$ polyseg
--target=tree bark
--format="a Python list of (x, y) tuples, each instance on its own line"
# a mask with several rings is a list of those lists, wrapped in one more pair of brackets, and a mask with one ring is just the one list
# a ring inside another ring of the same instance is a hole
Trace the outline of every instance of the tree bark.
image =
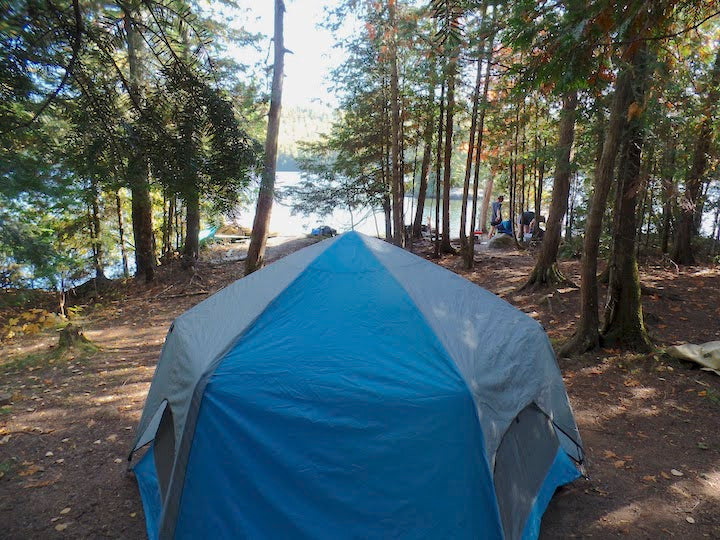
[[(485, 119), (487, 110), (490, 79), (490, 69), (495, 35), (494, 33), (488, 38), (485, 54), (485, 72), (481, 105), (479, 116), (477, 140), (477, 147), (475, 153), (475, 162), (473, 182), (473, 187), (469, 247), (466, 251), (465, 264), (466, 269), (472, 269), (474, 262), (474, 251), (476, 222), (478, 198), (480, 165), (481, 167)], [(482, 222), (484, 227), (489, 201), (490, 194), (488, 193), (483, 201), (484, 217)], [(496, 19), (496, 10), (494, 10), (491, 23), (493, 27)], [(492, 170), (489, 181), (491, 193), (492, 189)]]
[[(557, 257), (562, 231), (562, 222), (568, 209), (571, 168), (570, 158), (574, 137), (577, 102), (577, 92), (574, 90), (567, 93), (563, 98), (563, 103), (560, 115), (558, 144), (553, 182), (553, 189), (550, 209), (546, 225), (546, 229), (538, 258), (531, 274), (523, 289), (531, 287), (536, 288), (565, 283), (569, 281), (560, 272), (557, 262)], [(537, 219), (540, 211), (536, 211)]]
[(396, 2), (389, 2), (388, 7), (390, 34), (390, 66), (391, 70), (390, 83), (391, 119), (391, 165), (392, 169), (391, 184), (394, 235), (393, 236), (393, 243), (398, 246), (404, 246), (403, 199), (401, 185), (403, 178), (401, 167), (401, 145), (400, 112), (398, 86), (396, 9)]
[(674, 138), (668, 133), (665, 155), (663, 159), (666, 164), (662, 173), (662, 194), (663, 206), (661, 240), (661, 252), (665, 254), (669, 252), (670, 223), (672, 215), (672, 202), (676, 192), (674, 176), (675, 172), (676, 147)]
[(183, 250), (183, 259), (182, 263), (185, 268), (193, 267), (199, 256), (199, 240), (200, 218), (199, 195), (197, 189), (191, 189), (184, 197), (186, 209), (186, 214), (185, 218), (186, 224), (186, 232)]
[(131, 195), (131, 215), (133, 231), (133, 238), (135, 247), (136, 273), (137, 278), (143, 276), (148, 283), (154, 279), (156, 261), (153, 246), (152, 206), (148, 178), (148, 164), (143, 157), (131, 158), (128, 168), (128, 172)]
[(430, 84), (427, 114), (424, 129), (423, 156), (421, 164), (420, 182), (418, 191), (417, 204), (412, 233), (414, 238), (421, 238), (425, 203), (427, 194), (428, 180), (432, 155), (433, 127), (434, 114), (433, 116), (435, 83), (433, 79)]
[[(467, 254), (471, 253), (469, 243), (467, 237), (467, 207), (470, 189), (470, 181), (475, 152), (479, 152), (475, 146), (475, 140), (477, 128), (478, 112), (483, 78), (482, 75), (482, 68), (484, 53), (484, 44), (482, 41), (478, 49), (477, 67), (475, 83), (473, 92), (471, 118), (471, 123), (469, 133), (469, 140), (462, 197), (460, 221), (460, 243), (466, 254), (466, 266), (471, 258)], [(482, 25), (486, 14), (486, 2), (483, 2)], [(474, 240), (474, 230), (471, 226), (470, 235)]]
[(481, 231), (486, 234), (488, 233), (487, 225), (488, 223), (488, 213), (494, 185), (494, 176), (495, 170), (491, 165), (490, 168), (490, 172), (485, 184), (483, 194), (483, 198), (480, 215), (480, 223)]
[(581, 273), (581, 316), (574, 335), (562, 348), (560, 354), (567, 355), (584, 352), (597, 347), (599, 343), (599, 327), (597, 269), (597, 261), (602, 221), (611, 184), (622, 132), (625, 126), (628, 109), (632, 101), (632, 65), (625, 65), (616, 81), (609, 122), (606, 132), (602, 155), (595, 171), (594, 187), (585, 228)]
[[(604, 344), (645, 351), (652, 347), (644, 326), (641, 299), (641, 292), (636, 255), (637, 211), (638, 194), (642, 183), (642, 152), (645, 136), (643, 124), (642, 112), (638, 112), (629, 119), (623, 135), (618, 169), (617, 196), (617, 203), (614, 216), (614, 243), (609, 268), (608, 296), (605, 308), (605, 316), (602, 338)], [(647, 45), (642, 45), (636, 56), (634, 64), (633, 91), (633, 99), (636, 104), (644, 103), (648, 79), (651, 72), (650, 64), (653, 56), (647, 52)]]
[(283, 30), (283, 19), (285, 8), (283, 0), (275, 0), (274, 31), (274, 59), (270, 106), (265, 145), (265, 153), (262, 176), (249, 248), (246, 260), (245, 276), (263, 267), (269, 225), (274, 197), (274, 192), (281, 107), (284, 61), (285, 52)]
[[(131, 213), (135, 251), (136, 271), (137, 278), (143, 276), (148, 283), (154, 279), (156, 261), (153, 246), (152, 206), (150, 195), (148, 158), (144, 153), (139, 137), (133, 136), (134, 153), (128, 158), (127, 175), (132, 198), (131, 205)], [(138, 54), (142, 44), (141, 38), (129, 13), (125, 12), (125, 21), (126, 39), (128, 55), (130, 91), (134, 93), (138, 101), (140, 100), (143, 76), (141, 63)]]
[(165, 236), (163, 243), (163, 255), (166, 255), (172, 252), (172, 243), (173, 229), (175, 217), (175, 202), (176, 200), (174, 196), (170, 196), (168, 202), (168, 209), (166, 229), (164, 232)]
[(96, 280), (103, 281), (107, 279), (104, 273), (104, 260), (101, 236), (101, 223), (99, 215), (99, 193), (97, 180), (93, 178), (91, 181), (91, 207), (92, 211), (91, 224)]
[(122, 208), (122, 203), (119, 189), (115, 194), (119, 239), (124, 277), (129, 278), (129, 269), (125, 238), (124, 224)]
[(707, 168), (708, 158), (712, 143), (713, 134), (714, 112), (720, 93), (720, 47), (717, 52), (710, 79), (710, 85), (703, 107), (702, 116), (694, 149), (690, 168), (685, 178), (685, 191), (680, 206), (680, 213), (672, 259), (678, 264), (691, 265), (695, 263), (695, 259), (692, 247), (693, 230), (703, 183), (702, 177)]
[(450, 200), (451, 178), (451, 166), (453, 134), (454, 110), (455, 105), (454, 96), (457, 72), (457, 58), (450, 58), (448, 67), (447, 80), (447, 95), (444, 150), (443, 189), (442, 214), (442, 238), (439, 250), (443, 253), (456, 253), (450, 242)]
[(441, 90), (438, 125), (438, 136), (436, 152), (435, 199), (435, 227), (434, 250), (434, 257), (438, 258), (440, 254), (440, 197), (441, 191), (440, 187), (441, 179), (442, 155), (443, 141), (443, 132), (445, 108), (445, 80), (443, 77)]
[(541, 214), (542, 197), (544, 188), (544, 178), (546, 162), (545, 153), (546, 151), (547, 141), (543, 139), (543, 146), (541, 155), (539, 156), (538, 179), (535, 194), (534, 209), (536, 218), (539, 218)]

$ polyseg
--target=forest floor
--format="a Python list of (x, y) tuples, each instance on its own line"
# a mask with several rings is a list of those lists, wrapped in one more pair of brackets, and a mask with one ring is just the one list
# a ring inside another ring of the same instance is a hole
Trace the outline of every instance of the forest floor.
[[(174, 318), (209, 295), (243, 275), (243, 248), (234, 245), (209, 249), (191, 275), (175, 265), (160, 269), (154, 284), (117, 281), (102, 295), (78, 297), (74, 319), (95, 346), (59, 351), (57, 331), (51, 329), (4, 342), (0, 351), (0, 517), (3, 538), (144, 538), (145, 530), (142, 507), (135, 479), (126, 470), (126, 458), (167, 329)], [(649, 330), (659, 349), (653, 354), (641, 355), (603, 349), (576, 359), (558, 359), (586, 450), (588, 477), (558, 490), (543, 518), (541, 538), (720, 538), (720, 377), (663, 355), (661, 347), (680, 342), (701, 343), (720, 339), (720, 268), (699, 266), (679, 269), (641, 260), (641, 279), (648, 292), (642, 297)], [(447, 256), (437, 262), (501, 296), (541, 322), (555, 345), (568, 337), (579, 312), (579, 290), (572, 287), (541, 293), (514, 294), (533, 266), (531, 252), (493, 252), (480, 249), (475, 271), (464, 272), (459, 257)], [(313, 241), (305, 238), (281, 244), (278, 238), (267, 259), (271, 261)], [(566, 261), (559, 266), (567, 276), (579, 283), (579, 261)], [(427, 257), (432, 247), (423, 242), (415, 250)]]

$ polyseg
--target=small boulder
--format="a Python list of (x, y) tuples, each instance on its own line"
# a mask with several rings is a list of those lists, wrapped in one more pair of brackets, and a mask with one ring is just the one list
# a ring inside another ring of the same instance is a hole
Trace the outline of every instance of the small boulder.
[(512, 236), (505, 234), (497, 234), (489, 240), (488, 245), (488, 249), (501, 250), (510, 250), (515, 249), (515, 241)]

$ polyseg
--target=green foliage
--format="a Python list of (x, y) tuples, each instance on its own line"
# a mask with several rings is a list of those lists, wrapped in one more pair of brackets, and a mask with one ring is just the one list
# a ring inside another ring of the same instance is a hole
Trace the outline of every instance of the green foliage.
[[(3, 2), (4, 17), (0, 23), (0, 201), (0, 277), (3, 285), (60, 287), (87, 277), (100, 253), (106, 254), (105, 264), (118, 264), (117, 234), (109, 231), (117, 225), (115, 193), (132, 180), (132, 163), (148, 162), (154, 189), (183, 198), (195, 190), (215, 213), (232, 208), (245, 189), (259, 162), (262, 147), (250, 133), (260, 133), (263, 120), (257, 81), (246, 79), (254, 67), (241, 65), (226, 55), (227, 44), (253, 47), (259, 36), (233, 30), (213, 19), (196, 4), (183, 1), (154, 0), (132, 3), (93, 4), (68, 0), (46, 4), (30, 0)], [(92, 224), (95, 213), (99, 227)], [(131, 226), (126, 220), (126, 237)]]

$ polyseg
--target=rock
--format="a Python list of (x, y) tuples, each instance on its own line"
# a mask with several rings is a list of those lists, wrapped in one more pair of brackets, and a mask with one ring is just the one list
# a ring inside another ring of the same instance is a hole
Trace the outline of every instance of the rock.
[(493, 238), (489, 240), (488, 245), (488, 249), (501, 250), (508, 250), (515, 249), (515, 242), (512, 236), (505, 234), (496, 234)]
[(0, 394), (0, 406), (9, 405), (12, 399), (12, 395), (8, 393), (2, 393), (4, 394)]

